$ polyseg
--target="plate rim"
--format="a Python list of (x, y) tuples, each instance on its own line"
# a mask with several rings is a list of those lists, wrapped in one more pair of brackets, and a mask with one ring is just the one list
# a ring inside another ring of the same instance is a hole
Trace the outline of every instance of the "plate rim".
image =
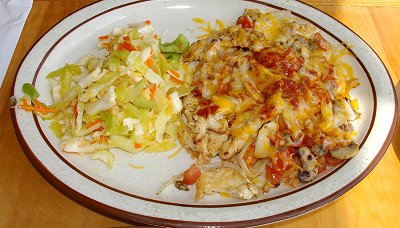
[[(190, 226), (201, 227), (205, 225), (211, 225), (231, 227), (242, 226), (252, 226), (278, 222), (284, 220), (308, 213), (325, 205), (338, 198), (351, 189), (363, 179), (374, 169), (386, 152), (389, 145), (396, 131), (398, 124), (398, 100), (393, 81), (386, 66), (380, 57), (372, 47), (362, 38), (345, 24), (332, 16), (309, 4), (299, 0), (300, 3), (321, 13), (343, 26), (354, 35), (360, 39), (374, 54), (385, 69), (389, 79), (394, 98), (394, 115), (390, 129), (379, 151), (368, 166), (355, 178), (345, 186), (320, 200), (308, 204), (300, 208), (269, 216), (256, 219), (228, 222), (205, 222), (185, 221), (161, 218), (129, 212), (106, 204), (95, 200), (83, 194), (72, 188), (59, 179), (41, 163), (27, 143), (18, 124), (16, 112), (14, 108), (10, 108), (11, 117), (16, 135), (20, 144), (29, 160), (36, 169), (51, 185), (74, 201), (84, 206), (105, 216), (120, 220), (128, 223), (137, 222), (154, 225), (179, 226)], [(49, 28), (29, 49), (19, 64), (13, 82), (11, 89), (11, 97), (14, 95), (16, 80), (22, 66), (27, 56), (29, 56), (33, 48), (52, 30), (67, 18), (73, 16), (74, 14), (100, 2), (93, 2), (71, 13)], [(129, 3), (117, 5), (120, 6), (152, 1), (153, 0), (140, 0)], [(269, 3), (265, 1), (251, 0), (242, 0), (242, 1), (258, 3), (264, 5)], [(91, 18), (81, 21), (83, 23)]]

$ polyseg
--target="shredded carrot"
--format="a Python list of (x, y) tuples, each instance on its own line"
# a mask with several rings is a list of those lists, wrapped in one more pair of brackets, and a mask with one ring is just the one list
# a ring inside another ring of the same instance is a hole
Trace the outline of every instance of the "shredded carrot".
[(33, 101), (34, 106), (38, 107), (39, 108), (48, 108), (45, 104), (36, 99), (34, 100)]
[[(46, 114), (52, 112), (57, 112), (60, 110), (55, 108), (50, 108), (48, 107), (43, 103), (36, 99), (34, 101), (33, 99), (34, 107), (41, 109), (43, 111), (37, 111), (43, 114)], [(28, 106), (30, 106), (29, 104)]]
[(59, 111), (59, 109), (53, 108), (42, 107), (38, 107), (30, 105), (19, 105), (18, 107), (21, 109), (23, 109), (27, 111), (33, 111), (38, 112), (42, 114), (54, 113)]
[(166, 72), (171, 75), (172, 82), (173, 80), (174, 82), (179, 84), (183, 82), (179, 77), (179, 72), (175, 70), (171, 69)]
[(154, 99), (155, 91), (156, 93), (157, 85), (155, 84), (152, 85), (154, 86), (150, 88), (150, 93), (151, 91), (150, 98), (153, 99)]
[(88, 129), (93, 126), (96, 125), (96, 124), (101, 122), (103, 120), (100, 119), (98, 119), (88, 124), (87, 125), (85, 128)]
[(97, 131), (101, 131), (105, 129), (103, 128), (105, 127), (101, 126), (98, 128), (94, 130)]
[(33, 99), (33, 104), (37, 107), (42, 107), (45, 105), (43, 103), (36, 99), (34, 101)]
[(145, 64), (149, 67), (151, 67), (153, 65), (153, 61), (151, 57), (149, 57), (145, 62)]
[(119, 43), (117, 49), (118, 50), (125, 50), (123, 49), (130, 51), (135, 51), (135, 49), (129, 42), (125, 41), (124, 43)]
[(125, 43), (118, 43), (117, 50), (120, 51), (126, 49), (126, 47)]
[(142, 146), (142, 144), (137, 142), (135, 142), (134, 146), (135, 144), (135, 148), (141, 148)]
[(74, 106), (74, 117), (76, 118), (78, 114), (78, 101)]
[(148, 26), (149, 24), (150, 26), (151, 22), (150, 20), (146, 20), (145, 22)]
[(125, 36), (124, 35), (123, 40), (128, 41), (130, 41), (130, 37), (129, 36)]
[(21, 100), (24, 106), (25, 105), (30, 105), (27, 99), (23, 98), (21, 98)]
[(108, 137), (103, 135), (101, 135), (99, 139), (93, 140), (89, 143), (91, 144), (95, 144), (97, 143), (99, 144), (104, 143), (108, 144)]
[(98, 37), (100, 40), (104, 40), (109, 38), (109, 35), (106, 35)]
[(101, 135), (99, 140), (99, 144), (104, 143), (108, 144), (108, 137), (103, 135)]
[(157, 36), (159, 35), (155, 34), (153, 35), (154, 39), (157, 39), (159, 37)]
[(166, 72), (168, 73), (176, 78), (179, 78), (179, 72), (175, 70), (171, 69)]
[(181, 84), (183, 81), (177, 78), (173, 77), (171, 77), (172, 81), (174, 81), (176, 83)]

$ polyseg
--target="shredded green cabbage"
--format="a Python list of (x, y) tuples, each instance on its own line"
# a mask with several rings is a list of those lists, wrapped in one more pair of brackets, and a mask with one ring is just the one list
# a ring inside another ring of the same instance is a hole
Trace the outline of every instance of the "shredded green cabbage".
[[(179, 64), (180, 55), (187, 50), (189, 43), (181, 33), (176, 40), (170, 43), (161, 44), (150, 24), (142, 22), (127, 28), (117, 28), (107, 36), (99, 37), (98, 47), (105, 50), (105, 57), (84, 56), (78, 63), (68, 64), (50, 73), (47, 77), (50, 81), (52, 98), (54, 103), (50, 106), (62, 110), (51, 118), (50, 128), (58, 138), (62, 140), (61, 146), (65, 152), (90, 153), (93, 159), (101, 160), (111, 168), (115, 159), (109, 148), (118, 148), (131, 153), (137, 153), (144, 150), (148, 152), (157, 152), (169, 150), (175, 147), (179, 129), (183, 122), (180, 113), (183, 105), (179, 98), (194, 89), (186, 83), (176, 83), (167, 72), (173, 69), (183, 76), (184, 73)], [(31, 88), (27, 88), (28, 92), (32, 92)]]

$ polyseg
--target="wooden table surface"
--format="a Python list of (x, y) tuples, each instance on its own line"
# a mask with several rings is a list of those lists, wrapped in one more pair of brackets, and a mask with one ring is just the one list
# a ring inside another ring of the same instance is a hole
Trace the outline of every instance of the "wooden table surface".
[[(55, 24), (73, 12), (93, 2), (89, 1), (69, 0), (34, 0), (33, 6), (22, 33), (0, 91), (0, 227), (115, 227), (128, 226), (128, 224), (107, 217), (92, 211), (84, 207), (63, 195), (51, 185), (39, 174), (28, 160), (17, 140), (11, 120), (9, 108), (9, 99), (12, 83), (18, 67), (26, 53), (43, 34)], [(310, 213), (282, 222), (273, 225), (270, 227), (400, 227), (400, 131), (397, 129), (396, 135), (383, 158), (373, 171), (362, 181), (348, 192), (330, 204)], [(398, 94), (400, 94), (400, 0), (386, 0), (382, 1), (366, 0), (307, 0), (306, 2), (318, 8), (341, 21), (363, 38), (379, 54), (389, 71)]]

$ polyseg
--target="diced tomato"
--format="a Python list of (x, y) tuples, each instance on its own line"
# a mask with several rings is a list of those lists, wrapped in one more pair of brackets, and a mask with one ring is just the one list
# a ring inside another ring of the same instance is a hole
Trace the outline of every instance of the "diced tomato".
[(307, 146), (309, 148), (313, 147), (315, 144), (312, 138), (308, 136), (304, 136), (304, 138), (301, 144), (303, 146)]
[(195, 87), (197, 88), (193, 89), (191, 93), (196, 97), (198, 98), (202, 97), (202, 93), (200, 89), (198, 88), (200, 87)]
[(273, 169), (276, 171), (281, 171), (285, 170), (289, 168), (293, 165), (294, 161), (293, 160), (292, 153), (294, 148), (288, 147), (288, 148), (282, 151), (278, 152), (274, 155), (271, 157), (272, 165)]
[(280, 158), (279, 153), (275, 154), (275, 155), (271, 157), (272, 165), (273, 169), (276, 171), (280, 171), (284, 170), (284, 164), (282, 160)]
[(293, 73), (298, 71), (303, 65), (305, 60), (302, 56), (296, 57), (295, 55), (290, 48), (281, 54), (267, 48), (263, 48), (260, 52), (255, 53), (254, 58), (255, 56), (256, 61), (260, 63), (262, 65), (268, 68), (278, 70), (282, 73), (286, 75), (292, 75)]
[(335, 81), (334, 66), (333, 64), (329, 64), (329, 66), (326, 66), (324, 72), (323, 70), (323, 74), (321, 76), (321, 80), (322, 82), (326, 82), (326, 81), (330, 80), (334, 83), (336, 83), (333, 85), (337, 86), (336, 82)]
[(199, 105), (202, 106), (206, 106), (210, 105), (212, 101), (209, 99), (203, 98), (199, 100)]
[(287, 147), (286, 149), (288, 153), (292, 156), (295, 154), (297, 154), (297, 150), (293, 147)]
[(262, 52), (255, 53), (255, 59), (262, 65), (268, 68), (272, 68), (276, 67), (282, 63), (285, 59), (285, 57), (275, 52), (271, 51), (266, 48), (265, 48), (260, 51)]
[(208, 115), (212, 114), (211, 115), (215, 114), (219, 107), (220, 106), (214, 105), (211, 105), (207, 106), (198, 110), (196, 113), (198, 115), (203, 116), (206, 120), (208, 117)]
[(236, 24), (237, 25), (238, 25), (242, 28), (253, 28), (252, 20), (251, 20), (250, 16), (246, 15), (242, 16), (240, 16), (237, 21)]
[(318, 76), (318, 73), (314, 70), (310, 69), (312, 70), (307, 69), (308, 72), (316, 77)]
[(328, 165), (333, 166), (337, 166), (344, 162), (344, 160), (336, 159), (331, 157), (330, 154), (331, 153), (327, 153), (325, 156), (325, 160)]
[(187, 185), (190, 185), (195, 184), (200, 177), (201, 176), (201, 172), (197, 165), (194, 164), (190, 166), (184, 173), (183, 183)]
[(287, 67), (285, 72), (289, 72), (286, 74), (292, 74), (290, 73), (297, 72), (302, 67), (305, 61), (304, 57), (300, 56), (297, 58), (295, 57), (287, 59), (288, 63), (284, 66)]
[(326, 165), (326, 163), (325, 156), (317, 156), (316, 160), (317, 160), (318, 165), (317, 166), (318, 170), (318, 174), (325, 172), (327, 170)]
[(282, 147), (285, 143), (284, 138), (279, 134), (273, 134), (275, 135), (271, 135), (270, 138), (271, 143), (274, 147), (278, 148)]
[(328, 47), (328, 43), (327, 42), (322, 35), (318, 32), (314, 34), (314, 39), (318, 47), (323, 51), (327, 51)]
[(222, 84), (218, 87), (217, 94), (227, 94), (231, 89), (231, 85), (229, 83), (226, 83)]
[(318, 167), (318, 174), (320, 174), (326, 171), (327, 169), (326, 168), (326, 164), (324, 163), (319, 163), (317, 167)]
[(311, 85), (313, 86), (310, 86), (310, 88), (314, 94), (318, 97), (320, 101), (328, 104), (330, 102), (330, 98), (329, 94), (325, 89), (315, 85)]
[(293, 164), (293, 159), (291, 151), (295, 148), (289, 147), (284, 150), (280, 152), (279, 151), (280, 158), (282, 161), (284, 165), (284, 170), (291, 167)]
[(269, 182), (273, 185), (275, 186), (280, 183), (281, 179), (281, 175), (280, 172), (274, 170), (274, 169), (267, 165), (266, 168), (266, 177)]

